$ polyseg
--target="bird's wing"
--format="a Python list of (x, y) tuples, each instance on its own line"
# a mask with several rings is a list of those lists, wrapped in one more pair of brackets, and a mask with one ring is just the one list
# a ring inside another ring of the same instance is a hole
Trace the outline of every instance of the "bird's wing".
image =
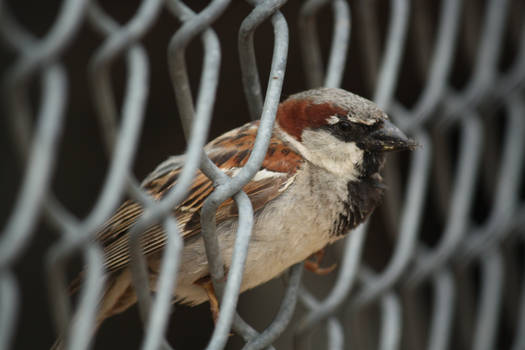
[[(259, 210), (269, 201), (277, 197), (294, 181), (296, 172), (303, 162), (302, 157), (273, 135), (265, 158), (261, 167), (252, 180), (242, 188), (251, 201), (255, 212)], [(103, 245), (105, 257), (105, 266), (108, 271), (115, 271), (127, 265), (130, 260), (128, 231), (143, 213), (140, 204), (128, 200), (122, 204), (113, 217), (106, 223), (98, 234), (96, 239)], [(254, 143), (258, 123), (252, 122), (221, 136), (208, 144), (205, 149), (211, 160), (230, 176), (235, 174), (247, 161)], [(177, 220), (179, 228), (185, 240), (200, 233), (200, 211), (205, 200), (213, 191), (213, 183), (202, 172), (198, 171), (186, 199), (172, 211)], [(176, 183), (182, 169), (184, 159), (180, 157), (172, 157), (160, 165), (142, 184), (143, 188), (156, 199), (161, 200)], [(166, 238), (161, 225), (154, 225), (145, 231), (140, 238), (142, 248), (145, 255), (151, 254), (163, 248)], [(216, 213), (217, 224), (238, 215), (237, 206), (231, 198), (221, 204)]]

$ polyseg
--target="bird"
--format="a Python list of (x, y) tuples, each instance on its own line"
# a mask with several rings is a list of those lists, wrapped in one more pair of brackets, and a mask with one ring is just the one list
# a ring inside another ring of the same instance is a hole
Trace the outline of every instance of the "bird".
[[(240, 292), (251, 289), (280, 275), (292, 265), (307, 260), (310, 270), (324, 273), (331, 270), (319, 267), (318, 261), (308, 261), (309, 256), (318, 256), (326, 246), (344, 237), (353, 229), (366, 220), (381, 202), (386, 187), (380, 174), (388, 152), (416, 149), (417, 144), (392, 123), (386, 113), (371, 101), (340, 88), (317, 88), (293, 94), (279, 104), (272, 133), (266, 155), (259, 170), (243, 188), (250, 200), (254, 211), (254, 222)], [(219, 311), (209, 273), (203, 238), (201, 234), (200, 211), (205, 200), (214, 190), (214, 183), (198, 170), (187, 196), (172, 212), (177, 221), (184, 243), (173, 301), (194, 306), (209, 301), (215, 318)], [(107, 280), (96, 320), (96, 329), (106, 319), (127, 309), (137, 301), (132, 282), (128, 232), (144, 211), (139, 204), (127, 199), (96, 234), (96, 241), (103, 247), (105, 271)], [(228, 176), (234, 176), (247, 161), (253, 148), (260, 121), (253, 121), (219, 136), (204, 147), (206, 155)], [(176, 185), (184, 163), (184, 156), (172, 156), (162, 163), (144, 179), (141, 186), (153, 199), (160, 200)], [(231, 198), (221, 204), (216, 213), (217, 235), (226, 270), (231, 261), (236, 233), (238, 210)], [(146, 257), (151, 289), (155, 290), (166, 238), (161, 225), (154, 225), (141, 234), (141, 246)], [(77, 289), (80, 284), (78, 280), (71, 289)]]

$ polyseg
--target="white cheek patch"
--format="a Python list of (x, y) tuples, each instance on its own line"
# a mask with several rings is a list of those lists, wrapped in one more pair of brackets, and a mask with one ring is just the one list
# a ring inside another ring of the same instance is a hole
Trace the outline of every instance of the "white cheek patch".
[(359, 165), (362, 163), (364, 152), (353, 142), (344, 142), (334, 137), (335, 143), (339, 145), (335, 146), (340, 150), (340, 154), (346, 159), (350, 161), (355, 165)]
[(302, 148), (303, 156), (311, 162), (331, 172), (339, 175), (350, 180), (354, 180), (358, 178), (359, 174), (359, 166), (362, 164), (364, 153), (354, 142), (345, 142), (338, 139), (326, 131), (316, 130), (318, 131), (304, 130), (302, 136)]

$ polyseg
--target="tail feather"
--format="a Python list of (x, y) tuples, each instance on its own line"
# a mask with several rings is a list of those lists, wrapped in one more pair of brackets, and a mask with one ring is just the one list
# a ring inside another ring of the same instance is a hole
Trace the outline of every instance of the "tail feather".
[[(122, 312), (134, 304), (137, 299), (133, 289), (130, 270), (127, 268), (118, 273), (110, 275), (107, 280), (104, 292), (98, 310), (96, 318), (96, 324), (93, 330), (93, 335), (94, 335), (105, 319)], [(65, 347), (65, 338), (63, 334), (60, 334), (57, 338), (49, 350), (63, 350)], [(82, 280), (82, 275), (79, 275), (71, 284), (69, 288), (71, 293), (76, 293), (80, 288)]]
[[(57, 338), (53, 344), (50, 348), (50, 350), (64, 350), (66, 346), (66, 338), (63, 333), (57, 337)], [(103, 320), (98, 321), (97, 319), (97, 322), (95, 326), (92, 331), (92, 335), (94, 336), (98, 330)], [(93, 340), (93, 336), (92, 339), (90, 340)]]

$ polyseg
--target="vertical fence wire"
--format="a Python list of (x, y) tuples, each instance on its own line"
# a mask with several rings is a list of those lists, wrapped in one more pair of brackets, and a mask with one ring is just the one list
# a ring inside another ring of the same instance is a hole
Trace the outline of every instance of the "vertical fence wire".
[[(225, 349), (231, 330), (241, 336), (246, 350), (273, 349), (280, 336), (291, 337), (296, 350), (322, 343), (325, 349), (351, 349), (350, 335), (356, 335), (365, 348), (396, 349), (428, 348), (434, 350), (452, 348), (494, 349), (505, 343), (502, 334), (513, 335), (508, 345), (520, 350), (525, 345), (525, 296), (523, 278), (525, 267), (523, 259), (504, 259), (504, 243), (516, 252), (523, 248), (525, 133), (525, 15), (512, 12), (518, 1), (494, 0), (473, 4), (471, 0), (439, 2), (435, 25), (430, 36), (427, 24), (412, 18), (418, 13), (412, 0), (369, 1), (311, 0), (300, 4), (297, 25), (289, 34), (287, 0), (247, 0), (252, 8), (238, 30), (238, 51), (243, 88), (251, 119), (261, 119), (253, 151), (244, 167), (232, 179), (220, 171), (204, 153), (215, 104), (223, 55), (219, 37), (212, 27), (232, 7), (229, 0), (213, 0), (197, 12), (181, 0), (143, 0), (128, 22), (120, 24), (93, 1), (65, 0), (47, 34), (38, 38), (16, 20), (7, 3), (0, 3), (0, 36), (5, 46), (15, 57), (2, 76), (4, 115), (23, 176), (0, 237), (0, 349), (12, 349), (19, 324), (23, 299), (14, 266), (35, 238), (38, 220), (42, 215), (60, 235), (46, 254), (46, 270), (50, 296), (49, 307), (57, 330), (68, 349), (88, 349), (95, 329), (96, 307), (105, 283), (102, 250), (92, 239), (126, 194), (143, 206), (143, 214), (130, 231), (131, 272), (145, 331), (141, 349), (171, 349), (166, 336), (183, 243), (172, 209), (184, 199), (198, 168), (212, 180), (216, 189), (206, 200), (201, 213), (202, 230), (212, 281), (220, 301), (220, 314), (206, 349)], [(421, 145), (402, 165), (393, 159), (387, 169), (387, 179), (392, 181), (386, 202), (396, 222), (390, 258), (380, 271), (362, 258), (370, 224), (364, 224), (349, 234), (342, 246), (343, 255), (336, 278), (328, 293), (322, 298), (301, 283), (303, 264), (297, 264), (288, 270), (286, 287), (273, 320), (258, 330), (237, 313), (237, 305), (254, 217), (252, 205), (242, 189), (258, 171), (265, 157), (285, 79), (289, 41), (299, 41), (307, 87), (343, 87), (352, 52), (360, 54), (368, 86), (373, 87), (373, 100)], [(61, 59), (84, 24), (90, 26), (104, 38), (89, 62), (90, 91), (109, 163), (104, 182), (93, 207), (84, 219), (78, 218), (56, 198), (51, 187), (66, 116), (69, 79)], [(187, 144), (184, 166), (176, 184), (162, 200), (155, 201), (141, 189), (131, 170), (148, 104), (151, 64), (142, 41), (165, 12), (180, 23), (167, 46), (167, 61), (175, 99)], [(216, 209), (229, 197), (238, 205), (239, 219), (234, 251), (229, 271), (225, 271), (214, 220)], [(162, 224), (167, 238), (155, 295), (151, 294), (147, 269), (140, 245), (141, 234), (153, 224)], [(404, 79), (411, 79), (402, 67), (410, 40), (430, 40), (420, 47), (433, 50), (413, 56), (424, 75), (421, 92), (412, 104), (403, 103), (398, 94)], [(258, 67), (266, 64), (256, 55), (257, 30), (264, 23), (273, 27), (273, 50), (265, 94)], [(76, 307), (72, 307), (66, 286), (67, 263), (76, 255), (81, 256), (87, 269)], [(194, 97), (185, 52), (195, 40), (201, 40), (203, 57), (198, 87)], [(126, 80), (120, 109), (111, 79), (115, 61), (124, 58)], [(454, 67), (460, 51), (467, 52), (465, 59), (473, 71), (462, 88), (453, 82)], [(522, 286), (512, 294), (519, 309), (504, 319), (504, 288)], [(331, 7), (331, 37), (320, 37), (324, 9)], [(506, 41), (516, 49), (506, 70), (499, 69)], [(467, 25), (479, 23), (477, 36), (465, 37), (461, 23), (467, 17)], [(442, 229), (428, 243), (428, 222), (441, 224)], [(380, 38), (379, 11), (388, 6), (385, 31)], [(30, 84), (40, 82), (38, 104), (30, 94)], [(349, 39), (355, 30), (366, 40), (357, 44)], [(491, 209), (480, 219), (475, 209), (486, 206)], [(482, 183), (489, 187), (485, 199), (479, 200)], [(408, 34), (412, 29), (422, 31), (413, 39)], [(429, 4), (419, 6), (420, 11), (432, 11)], [(299, 300), (303, 310), (293, 318)], [(406, 171), (406, 184), (401, 183), (402, 171)], [(323, 41), (332, 43), (325, 53)], [(322, 330), (322, 338), (310, 336)], [(356, 29), (353, 20), (365, 26)]]

